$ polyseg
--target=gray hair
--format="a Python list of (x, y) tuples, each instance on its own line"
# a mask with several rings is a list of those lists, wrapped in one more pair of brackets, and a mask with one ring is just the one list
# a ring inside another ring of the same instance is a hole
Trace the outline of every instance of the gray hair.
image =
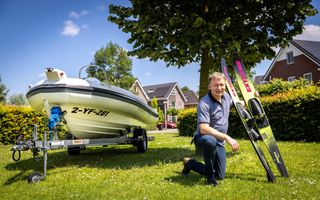
[(209, 85), (212, 79), (213, 80), (219, 77), (224, 79), (225, 81), (226, 79), (226, 78), (224, 74), (219, 72), (213, 72), (209, 77)]

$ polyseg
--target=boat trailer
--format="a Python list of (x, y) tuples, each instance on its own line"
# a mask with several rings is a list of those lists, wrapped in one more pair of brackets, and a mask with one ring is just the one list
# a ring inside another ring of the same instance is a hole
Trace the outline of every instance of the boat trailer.
[[(35, 121), (32, 134), (32, 138), (28, 140), (20, 141), (21, 137), (20, 135), (17, 141), (17, 144), (12, 147), (10, 151), (13, 151), (12, 158), (15, 161), (19, 161), (21, 157), (21, 151), (25, 151), (30, 150), (35, 158), (39, 155), (39, 152), (43, 152), (43, 175), (39, 172), (35, 171), (31, 173), (28, 177), (28, 183), (37, 183), (44, 179), (47, 175), (47, 167), (48, 151), (51, 150), (58, 149), (67, 148), (69, 155), (77, 155), (88, 146), (99, 146), (118, 145), (122, 145), (131, 144), (137, 147), (137, 151), (140, 153), (144, 153), (147, 149), (148, 141), (153, 141), (155, 137), (151, 136), (147, 137), (146, 129), (140, 128), (135, 128), (132, 130), (127, 130), (126, 133), (122, 134), (118, 137), (110, 138), (86, 139), (81, 139), (59, 140), (56, 127), (62, 122), (64, 113), (62, 112), (60, 107), (52, 107), (48, 125), (50, 137), (50, 140), (47, 141), (48, 131), (44, 131), (43, 141), (37, 140), (38, 136), (37, 125), (36, 119)], [(133, 133), (132, 137), (127, 136), (129, 133)]]

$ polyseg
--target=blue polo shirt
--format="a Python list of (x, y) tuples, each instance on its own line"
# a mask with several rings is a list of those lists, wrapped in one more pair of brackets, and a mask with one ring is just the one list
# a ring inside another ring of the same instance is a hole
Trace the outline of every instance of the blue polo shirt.
[[(199, 124), (201, 123), (205, 123), (209, 124), (209, 126), (223, 133), (227, 133), (228, 129), (228, 122), (230, 107), (231, 107), (233, 102), (232, 101), (231, 97), (226, 93), (222, 96), (221, 103), (214, 98), (211, 94), (210, 91), (209, 93), (200, 99), (197, 110), (197, 118), (198, 122), (197, 129), (197, 133), (195, 134), (200, 134)], [(224, 141), (220, 140), (217, 140), (219, 144), (224, 145)]]

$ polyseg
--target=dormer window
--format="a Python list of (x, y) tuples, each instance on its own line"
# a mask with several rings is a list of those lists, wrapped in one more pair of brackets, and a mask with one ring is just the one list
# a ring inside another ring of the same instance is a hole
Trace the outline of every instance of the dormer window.
[(154, 91), (154, 89), (149, 89), (147, 93), (153, 93)]
[(293, 64), (294, 62), (293, 51), (288, 52), (286, 53), (287, 57), (287, 64)]

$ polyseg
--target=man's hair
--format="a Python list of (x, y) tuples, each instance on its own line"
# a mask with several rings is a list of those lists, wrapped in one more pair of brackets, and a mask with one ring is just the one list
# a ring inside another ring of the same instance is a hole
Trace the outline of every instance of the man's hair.
[(225, 81), (226, 79), (226, 78), (224, 74), (219, 72), (213, 72), (209, 77), (209, 85), (211, 82), (211, 80), (213, 80), (219, 77), (224, 79)]

